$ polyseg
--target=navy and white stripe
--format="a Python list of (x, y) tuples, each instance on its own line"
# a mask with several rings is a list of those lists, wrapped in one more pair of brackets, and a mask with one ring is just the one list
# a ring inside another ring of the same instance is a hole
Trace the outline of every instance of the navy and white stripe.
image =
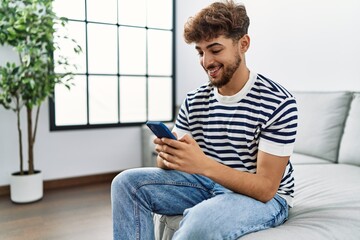
[[(180, 109), (176, 124), (176, 129), (183, 132), (189, 133), (197, 142), (207, 156), (230, 167), (246, 172), (255, 173), (257, 164), (257, 153), (259, 149), (274, 155), (283, 156), (288, 156), (292, 153), (295, 140), (297, 125), (297, 111), (296, 102), (293, 96), (285, 88), (259, 74), (253, 76), (252, 81), (248, 81), (247, 85), (250, 84), (247, 89), (243, 89), (242, 97), (232, 101), (223, 102), (218, 98), (217, 89), (208, 85), (204, 85), (194, 91), (189, 93), (186, 98)], [(279, 194), (293, 197), (294, 179), (292, 176), (293, 169), (290, 162), (285, 172), (278, 191)]]

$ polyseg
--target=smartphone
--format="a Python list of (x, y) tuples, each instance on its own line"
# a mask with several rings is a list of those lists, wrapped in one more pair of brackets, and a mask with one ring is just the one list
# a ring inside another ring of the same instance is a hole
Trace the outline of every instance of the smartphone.
[(146, 124), (151, 130), (158, 138), (168, 138), (172, 139), (177, 140), (176, 138), (165, 124), (161, 122), (157, 121), (147, 121)]

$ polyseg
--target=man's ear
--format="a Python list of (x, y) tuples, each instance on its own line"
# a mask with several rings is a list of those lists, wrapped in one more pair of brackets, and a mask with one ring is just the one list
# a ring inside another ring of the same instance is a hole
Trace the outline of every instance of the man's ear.
[(240, 42), (240, 49), (241, 47), (240, 51), (243, 53), (244, 53), (249, 49), (250, 45), (250, 38), (248, 34), (246, 34), (239, 40)]

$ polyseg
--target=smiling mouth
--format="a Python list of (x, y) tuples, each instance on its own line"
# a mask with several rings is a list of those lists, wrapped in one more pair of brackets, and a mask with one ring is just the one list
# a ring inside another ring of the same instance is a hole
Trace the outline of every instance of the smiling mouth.
[(223, 66), (218, 66), (207, 70), (209, 76), (213, 78), (215, 78), (219, 72), (222, 67)]

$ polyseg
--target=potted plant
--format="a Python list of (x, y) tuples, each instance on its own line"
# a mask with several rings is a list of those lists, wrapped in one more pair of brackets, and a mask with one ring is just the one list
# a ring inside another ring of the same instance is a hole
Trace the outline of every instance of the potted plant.
[[(16, 114), (19, 145), (19, 171), (12, 174), (10, 181), (10, 185), (11, 201), (19, 203), (32, 202), (41, 199), (43, 195), (43, 181), (41, 171), (37, 170), (34, 165), (34, 146), (39, 118), (40, 106), (47, 98), (52, 96), (56, 84), (64, 84), (70, 89), (72, 74), (68, 71), (61, 73), (54, 73), (54, 64), (57, 64), (65, 69), (72, 66), (64, 56), (59, 56), (55, 63), (53, 55), (54, 51), (61, 49), (57, 41), (58, 37), (62, 37), (62, 39), (68, 39), (68, 36), (57, 36), (56, 28), (65, 26), (68, 19), (58, 17), (52, 9), (52, 0), (2, 0), (0, 4), (0, 45), (12, 46), (14, 50), (19, 56), (19, 63), (6, 62), (6, 66), (0, 66), (0, 104), (7, 109), (13, 110)], [(24, 168), (23, 149), (23, 135), (21, 127), (21, 118), (20, 114), (24, 108), (26, 112), (27, 128), (27, 135), (28, 165), (27, 169)], [(78, 53), (81, 52), (81, 47), (74, 42), (74, 51)]]

